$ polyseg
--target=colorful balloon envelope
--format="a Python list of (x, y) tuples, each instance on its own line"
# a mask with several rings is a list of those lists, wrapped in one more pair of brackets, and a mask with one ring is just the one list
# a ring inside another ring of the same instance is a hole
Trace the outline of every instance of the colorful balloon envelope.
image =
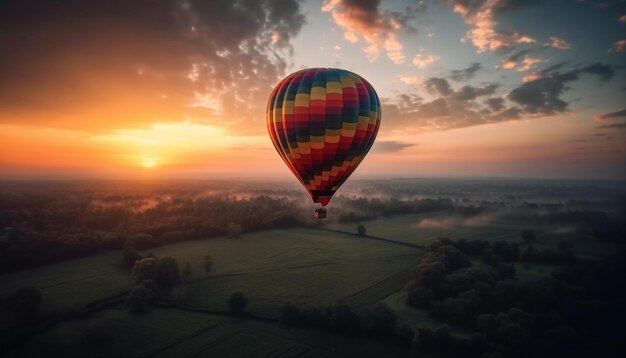
[(380, 126), (381, 112), (379, 99), (374, 89), (364, 78), (348, 70), (329, 68), (313, 68), (301, 70), (291, 74), (278, 83), (270, 95), (267, 108), (267, 125), (270, 137), (277, 151), (283, 160), (309, 193), (314, 202), (326, 206), (333, 195), (354, 171), (371, 148)]

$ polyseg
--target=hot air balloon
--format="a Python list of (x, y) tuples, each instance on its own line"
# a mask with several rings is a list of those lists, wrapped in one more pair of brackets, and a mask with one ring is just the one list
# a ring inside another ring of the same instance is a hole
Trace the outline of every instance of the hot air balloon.
[(316, 206), (315, 215), (318, 219), (326, 217), (326, 206), (340, 186), (347, 180), (367, 154), (375, 139), (380, 125), (381, 111), (379, 99), (373, 87), (364, 78), (347, 70), (331, 68), (312, 68), (298, 71), (289, 75), (277, 84), (269, 97), (266, 114), (268, 131), (272, 141), (279, 155), (308, 192)]

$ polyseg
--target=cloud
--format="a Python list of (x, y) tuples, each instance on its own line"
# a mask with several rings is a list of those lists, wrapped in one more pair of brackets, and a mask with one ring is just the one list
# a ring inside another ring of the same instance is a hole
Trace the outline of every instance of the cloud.
[(477, 97), (494, 94), (496, 89), (498, 88), (498, 84), (491, 84), (484, 87), (475, 87), (468, 85), (463, 86), (452, 94), (452, 97), (458, 100), (472, 100), (477, 98)]
[[(411, 130), (418, 131), (444, 130), (528, 118), (542, 117), (564, 112), (568, 109), (568, 103), (559, 97), (569, 88), (569, 83), (578, 80), (583, 73), (597, 76), (602, 81), (607, 81), (614, 76), (616, 66), (598, 63), (567, 70), (563, 70), (569, 62), (565, 61), (555, 64), (535, 73), (536, 79), (521, 83), (508, 93), (499, 92), (500, 85), (495, 83), (476, 86), (466, 85), (454, 88), (445, 78), (433, 77), (423, 81), (424, 90), (435, 98), (427, 101), (418, 96), (405, 94), (392, 98), (383, 98), (382, 102), (388, 130), (398, 129), (404, 132)], [(619, 111), (608, 115), (616, 115), (623, 112)]]
[(547, 61), (545, 60), (540, 58), (530, 57), (525, 57), (522, 62), (522, 65), (517, 68), (516, 71), (520, 72), (524, 72), (529, 70), (539, 63)]
[(462, 16), (466, 24), (470, 26), (464, 38), (469, 40), (476, 46), (479, 53), (489, 51), (505, 52), (511, 50), (519, 43), (532, 43), (536, 41), (529, 36), (523, 35), (513, 30), (509, 30), (505, 31), (497, 29), (498, 23), (496, 19), (498, 15), (504, 12), (525, 6), (537, 3), (539, 1), (527, 0), (448, 0), (447, 2), (451, 4), (454, 11)]
[(505, 108), (505, 102), (503, 98), (497, 97), (495, 98), (490, 98), (486, 100), (486, 104), (488, 105), (491, 110), (495, 112), (500, 111)]
[(416, 144), (397, 141), (376, 141), (372, 149), (372, 153), (389, 153), (398, 152), (411, 147), (415, 146)]
[(424, 87), (430, 94), (437, 95), (446, 96), (452, 93), (451, 87), (446, 79), (440, 78), (429, 78), (425, 83)]
[[(520, 118), (520, 109), (513, 107), (507, 107), (504, 100), (495, 94), (499, 84), (490, 84), (480, 87), (467, 85), (454, 89), (446, 79), (434, 77), (424, 81), (424, 89), (435, 98), (427, 102), (417, 95), (403, 94), (391, 99), (383, 99), (383, 112), (390, 129), (402, 127), (402, 131), (411, 130), (442, 130), (496, 122)], [(485, 96), (492, 96), (484, 102), (478, 100)]]
[(411, 16), (410, 13), (384, 12), (380, 9), (380, 0), (327, 0), (322, 7), (322, 11), (330, 13), (335, 23), (344, 30), (344, 38), (354, 44), (362, 39), (367, 45), (364, 50), (370, 61), (376, 60), (384, 50), (389, 59), (396, 64), (405, 63), (405, 57), (403, 51), (403, 46), (399, 41), (398, 36), (401, 30), (411, 30), (407, 23)]
[(473, 78), (475, 75), (482, 67), (479, 63), (475, 62), (468, 67), (464, 69), (460, 70), (452, 70), (450, 74), (450, 78), (455, 81), (467, 81)]
[(519, 61), (531, 51), (527, 49), (526, 50), (522, 50), (517, 52), (510, 56), (504, 59), (502, 67), (506, 69), (512, 69), (516, 67), (518, 62)]
[(556, 37), (550, 37), (550, 41), (543, 45), (558, 49), (564, 50), (569, 49), (571, 48), (571, 44), (567, 41), (563, 39)]
[(568, 108), (568, 103), (562, 100), (560, 96), (566, 89), (566, 83), (578, 80), (579, 76), (584, 73), (597, 75), (603, 81), (609, 80), (614, 74), (614, 70), (612, 66), (599, 63), (561, 73), (557, 73), (552, 69), (549, 71), (543, 70), (543, 77), (531, 81), (525, 82), (510, 92), (507, 98), (517, 104), (527, 113), (545, 115), (553, 115), (560, 112), (564, 112)]
[(420, 69), (421, 69), (433, 63), (441, 57), (430, 54), (428, 55), (419, 54), (420, 53), (416, 54), (411, 63)]
[(534, 57), (527, 55), (532, 51), (529, 49), (519, 51), (508, 57), (504, 59), (502, 67), (506, 69), (514, 69), (519, 72), (524, 72), (529, 70), (539, 63), (547, 61), (540, 58)]
[(594, 119), (600, 120), (613, 119), (622, 117), (626, 117), (626, 108), (611, 112), (605, 113), (594, 116)]
[(415, 75), (407, 75), (403, 76), (399, 76), (398, 79), (402, 82), (408, 85), (415, 85), (419, 84), (423, 82), (423, 77)]
[(614, 122), (622, 118), (626, 118), (626, 108), (612, 112), (604, 113), (596, 115), (592, 118), (596, 121), (601, 123), (603, 123), (595, 128), (598, 129), (619, 129), (626, 128), (626, 123), (622, 122)]
[(305, 19), (296, 0), (234, 1), (230, 2), (189, 0), (139, 1), (110, 0), (99, 2), (88, 2), (80, 0), (61, 0), (52, 2), (41, 0), (9, 0), (2, 3), (0, 10), (0, 31), (11, 36), (0, 36), (0, 48), (12, 56), (1, 56), (0, 105), (3, 109), (0, 121), (42, 123), (54, 127), (70, 127), (77, 130), (96, 131), (147, 126), (157, 121), (175, 121), (188, 120), (212, 123), (237, 131), (249, 131), (251, 119), (264, 108), (267, 91), (284, 73), (290, 58), (290, 41), (301, 29)]
[(611, 124), (602, 125), (595, 127), (598, 129), (606, 129), (617, 128), (619, 129), (626, 128), (626, 123), (613, 123)]
[(626, 51), (626, 39), (621, 39), (623, 40), (616, 41), (609, 50), (609, 52), (613, 52), (617, 53), (624, 52)]
[(618, 21), (622, 23), (626, 23), (626, 15), (623, 15), (619, 17), (618, 20)]
[(522, 77), (522, 81), (525, 82), (533, 81), (543, 77), (540, 73), (534, 72), (535, 73), (526, 74)]

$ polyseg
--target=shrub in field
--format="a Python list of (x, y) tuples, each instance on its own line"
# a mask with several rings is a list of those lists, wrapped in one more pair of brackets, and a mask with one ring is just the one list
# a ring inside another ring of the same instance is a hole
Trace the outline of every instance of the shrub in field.
[(166, 257), (158, 260), (155, 270), (154, 277), (155, 282), (161, 287), (168, 288), (173, 286), (179, 283), (180, 279), (180, 274), (178, 264), (174, 258), (170, 257)]
[(242, 313), (245, 308), (248, 305), (249, 301), (244, 292), (242, 291), (237, 291), (233, 293), (232, 293), (228, 300), (229, 309), (234, 313)]
[(38, 289), (31, 287), (25, 287), (17, 290), (5, 300), (6, 305), (16, 318), (22, 320), (28, 320), (34, 318), (38, 315), (42, 299), (42, 296)]

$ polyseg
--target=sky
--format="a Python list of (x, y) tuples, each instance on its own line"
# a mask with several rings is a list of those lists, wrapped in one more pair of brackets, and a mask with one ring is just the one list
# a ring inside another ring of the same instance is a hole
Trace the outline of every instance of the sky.
[(326, 0), (164, 1), (6, 0), (0, 7), (0, 179), (219, 178), (290, 178), (292, 174), (278, 156), (266, 131), (265, 109), (271, 89), (288, 74), (307, 67), (337, 67), (358, 73), (374, 86), (382, 102), (382, 123), (374, 146), (352, 177), (518, 177), (626, 179), (626, 0), (601, 1), (581, 0)]

